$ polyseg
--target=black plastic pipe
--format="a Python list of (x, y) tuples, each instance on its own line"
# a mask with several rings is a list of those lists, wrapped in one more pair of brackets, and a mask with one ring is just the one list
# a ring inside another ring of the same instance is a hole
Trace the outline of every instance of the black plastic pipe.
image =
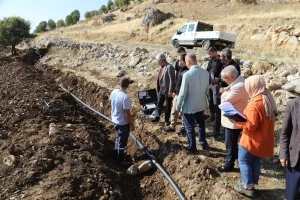
[[(187, 200), (186, 196), (184, 194), (165, 169), (158, 163), (156, 161), (154, 157), (142, 143), (138, 140), (134, 134), (130, 132), (130, 136), (138, 145), (145, 153), (147, 156), (151, 161), (161, 172), (166, 178), (173, 188), (181, 200)], [(102, 117), (115, 125), (115, 123), (109, 118), (103, 114), (93, 108), (85, 103), (80, 99), (63, 87), (64, 86), (59, 85), (59, 87), (63, 90), (68, 93), (79, 102), (87, 108), (94, 112)]]

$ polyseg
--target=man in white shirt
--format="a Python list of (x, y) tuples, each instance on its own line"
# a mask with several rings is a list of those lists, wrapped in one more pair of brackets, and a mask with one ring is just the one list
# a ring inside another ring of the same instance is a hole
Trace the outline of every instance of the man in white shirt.
[(128, 139), (130, 132), (135, 130), (134, 124), (133, 124), (130, 111), (132, 108), (130, 98), (126, 92), (129, 86), (130, 81), (127, 77), (123, 77), (120, 82), (120, 89), (117, 89), (113, 90), (110, 96), (111, 106), (111, 112), (112, 120), (115, 124), (115, 129), (117, 132), (116, 140), (115, 144), (116, 156), (117, 162), (122, 165), (129, 165), (125, 159), (124, 158), (124, 152), (127, 145)]

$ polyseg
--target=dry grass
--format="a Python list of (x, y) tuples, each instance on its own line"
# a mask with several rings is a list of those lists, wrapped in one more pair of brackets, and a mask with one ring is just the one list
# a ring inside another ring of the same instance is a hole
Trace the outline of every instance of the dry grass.
[[(63, 28), (40, 35), (37, 39), (50, 35), (58, 37), (68, 37), (78, 41), (93, 42), (97, 41), (113, 43), (128, 43), (128, 45), (134, 43), (138, 44), (142, 43), (165, 45), (170, 45), (170, 40), (175, 31), (184, 23), (198, 20), (213, 24), (219, 30), (227, 31), (231, 30), (235, 30), (239, 32), (236, 45), (236, 51), (252, 54), (248, 52), (254, 52), (254, 54), (274, 54), (283, 56), (290, 55), (299, 55), (299, 48), (291, 48), (284, 46), (279, 47), (269, 41), (252, 41), (247, 33), (248, 30), (254, 27), (260, 26), (265, 30), (271, 26), (283, 26), (292, 24), (300, 28), (299, 20), (300, 14), (298, 11), (300, 8), (300, 4), (281, 4), (277, 3), (271, 4), (251, 5), (223, 3), (225, 2), (220, 0), (210, 1), (202, 1), (188, 2), (180, 0), (176, 3), (172, 3), (168, 2), (154, 5), (159, 9), (165, 12), (170, 12), (177, 16), (183, 17), (172, 19), (175, 25), (161, 31), (162, 24), (149, 29), (149, 34), (146, 33), (145, 28), (141, 26), (141, 21), (147, 12), (147, 8), (154, 7), (151, 0), (142, 3), (136, 6), (130, 5), (131, 8), (125, 12), (115, 11), (116, 16), (116, 20), (110, 23), (102, 23), (100, 17), (94, 18), (70, 27)], [(126, 21), (126, 17), (131, 17), (131, 21)], [(133, 17), (138, 15), (138, 19)], [(63, 30), (63, 34), (59, 33)], [(218, 13), (217, 15), (212, 13)]]

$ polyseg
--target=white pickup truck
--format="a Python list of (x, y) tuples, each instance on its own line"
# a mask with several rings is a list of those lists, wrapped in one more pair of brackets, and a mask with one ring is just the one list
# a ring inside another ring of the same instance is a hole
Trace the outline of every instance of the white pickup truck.
[(210, 49), (208, 48), (214, 46), (219, 50), (225, 48), (234, 48), (236, 39), (235, 35), (219, 31), (213, 31), (213, 26), (211, 25), (200, 22), (190, 22), (192, 23), (187, 23), (183, 25), (180, 29), (175, 32), (171, 40), (172, 45), (177, 48), (179, 46), (183, 46), (189, 49), (191, 49), (194, 47), (201, 47), (205, 50), (206, 50)]

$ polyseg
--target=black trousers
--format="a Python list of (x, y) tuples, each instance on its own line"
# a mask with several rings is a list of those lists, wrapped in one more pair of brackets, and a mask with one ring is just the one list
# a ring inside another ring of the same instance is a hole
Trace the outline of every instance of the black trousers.
[(290, 167), (287, 167), (286, 170), (286, 196), (287, 200), (299, 200), (300, 198), (300, 161), (298, 161), (298, 163), (294, 168)]
[(234, 167), (234, 163), (237, 158), (238, 158), (238, 140), (242, 131), (241, 129), (233, 129), (225, 128), (225, 141), (227, 156), (226, 154), (225, 165), (227, 166)]
[(157, 110), (158, 108), (159, 116), (161, 115), (161, 114), (164, 102), (166, 101), (165, 119), (165, 122), (169, 122), (170, 120), (171, 111), (172, 107), (172, 102), (173, 98), (172, 97), (168, 97), (163, 94), (160, 92), (159, 91), (158, 97)]
[(212, 116), (213, 114), (215, 118), (214, 125), (214, 130), (215, 134), (219, 134), (220, 133), (221, 121), (221, 111), (219, 107), (218, 108), (219, 104), (220, 106), (221, 100), (220, 98), (215, 98), (215, 102), (214, 100), (213, 93), (211, 89), (209, 89), (209, 105), (210, 113)]

